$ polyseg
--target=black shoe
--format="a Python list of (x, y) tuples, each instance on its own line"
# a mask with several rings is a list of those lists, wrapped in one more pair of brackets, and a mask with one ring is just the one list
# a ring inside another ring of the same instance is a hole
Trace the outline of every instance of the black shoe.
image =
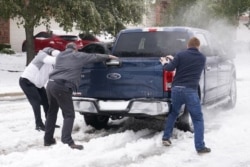
[(59, 125), (55, 125), (55, 128), (60, 128), (60, 126)]
[(53, 138), (52, 140), (48, 141), (44, 141), (44, 146), (50, 146), (56, 144), (56, 140)]
[(35, 130), (41, 131), (39, 130), (45, 131), (45, 125), (41, 124), (42, 125), (36, 125)]
[(73, 143), (74, 144), (70, 144), (69, 147), (73, 149), (83, 150), (83, 146), (81, 145), (77, 145)]
[(197, 150), (197, 153), (201, 154), (200, 153), (202, 154), (203, 153), (210, 153), (211, 151), (211, 149), (206, 147), (202, 148), (204, 149)]

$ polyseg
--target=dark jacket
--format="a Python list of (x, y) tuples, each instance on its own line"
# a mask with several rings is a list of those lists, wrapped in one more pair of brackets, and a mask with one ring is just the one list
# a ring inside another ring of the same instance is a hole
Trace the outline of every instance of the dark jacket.
[(202, 53), (200, 53), (198, 49), (194, 48), (188, 48), (187, 50), (177, 53), (172, 62), (171, 60), (170, 63), (164, 65), (164, 69), (168, 71), (171, 71), (176, 70), (173, 83), (172, 82), (172, 86), (185, 86), (185, 87), (197, 89), (198, 87), (201, 74), (205, 66), (206, 58)]
[(84, 65), (92, 63), (99, 62), (109, 59), (109, 56), (105, 54), (90, 54), (82, 52), (77, 52), (70, 48), (68, 48), (57, 56), (55, 65), (54, 69), (50, 75), (49, 78), (53, 80), (64, 80), (69, 81), (69, 82), (74, 84), (75, 87), (78, 87), (82, 68)]

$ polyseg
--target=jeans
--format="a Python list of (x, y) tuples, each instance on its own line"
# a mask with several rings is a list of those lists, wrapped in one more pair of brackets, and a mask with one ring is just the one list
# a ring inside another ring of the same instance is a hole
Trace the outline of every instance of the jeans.
[(168, 117), (166, 121), (163, 137), (163, 140), (169, 139), (172, 135), (173, 127), (174, 129), (175, 122), (178, 116), (182, 105), (185, 104), (187, 109), (190, 114), (193, 123), (194, 129), (194, 142), (196, 150), (199, 150), (204, 148), (205, 147), (204, 138), (204, 124), (203, 115), (201, 110), (201, 106), (197, 90), (190, 88), (182, 87), (178, 87), (178, 86), (172, 88), (171, 97), (172, 95), (172, 105), (171, 110)]
[(62, 111), (63, 118), (64, 118), (63, 122), (62, 135), (61, 139), (63, 143), (68, 144), (70, 145), (74, 143), (74, 142), (71, 136), (74, 121), (75, 117), (75, 113), (73, 105), (72, 96), (72, 89), (69, 88), (61, 84), (57, 83), (53, 81), (49, 81), (46, 88), (49, 102), (49, 109), (45, 126), (45, 133), (44, 140), (47, 141), (51, 141), (53, 138), (54, 133), (55, 129), (56, 119), (57, 121), (57, 115), (59, 108), (60, 107)]

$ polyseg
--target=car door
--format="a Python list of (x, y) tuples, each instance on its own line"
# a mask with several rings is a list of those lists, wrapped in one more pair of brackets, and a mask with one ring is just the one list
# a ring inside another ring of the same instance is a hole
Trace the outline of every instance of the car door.
[(210, 43), (209, 44), (209, 39), (205, 34), (201, 33), (197, 33), (195, 36), (199, 39), (201, 43), (200, 50), (206, 57), (206, 62), (204, 72), (203, 76), (202, 74), (201, 82), (203, 86), (201, 91), (202, 95), (202, 99), (204, 100), (204, 103), (207, 103), (214, 100), (217, 96), (218, 80), (218, 60), (217, 56), (213, 54)]
[(232, 60), (231, 60), (229, 55), (227, 55), (222, 46), (217, 40), (213, 40), (216, 42), (214, 42), (215, 46), (214, 47), (214, 51), (218, 58), (218, 90), (217, 94), (218, 98), (222, 97), (229, 94), (232, 80), (231, 81), (232, 75)]

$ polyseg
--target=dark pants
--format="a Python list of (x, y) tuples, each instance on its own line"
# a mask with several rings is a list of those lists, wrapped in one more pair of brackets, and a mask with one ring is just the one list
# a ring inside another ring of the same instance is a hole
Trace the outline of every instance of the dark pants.
[(47, 112), (49, 108), (49, 106), (46, 91), (44, 87), (40, 88), (38, 88), (32, 83), (27, 79), (25, 78), (20, 78), (19, 80), (19, 84), (24, 93), (25, 94), (33, 109), (34, 114), (35, 118), (35, 124), (38, 126), (43, 125), (43, 123), (41, 117), (41, 112), (40, 105), (42, 105), (45, 113), (45, 117), (47, 116)]
[(55, 124), (57, 119), (57, 115), (59, 108), (60, 107), (62, 111), (63, 118), (64, 118), (61, 138), (62, 142), (69, 145), (74, 143), (74, 142), (71, 136), (74, 121), (75, 117), (75, 114), (73, 106), (72, 95), (72, 89), (71, 89), (60, 83), (56, 83), (55, 81), (49, 81), (46, 88), (48, 97), (49, 105), (49, 109), (46, 122), (45, 129), (45, 133), (44, 140), (46, 141), (50, 141), (53, 139), (55, 128)]

